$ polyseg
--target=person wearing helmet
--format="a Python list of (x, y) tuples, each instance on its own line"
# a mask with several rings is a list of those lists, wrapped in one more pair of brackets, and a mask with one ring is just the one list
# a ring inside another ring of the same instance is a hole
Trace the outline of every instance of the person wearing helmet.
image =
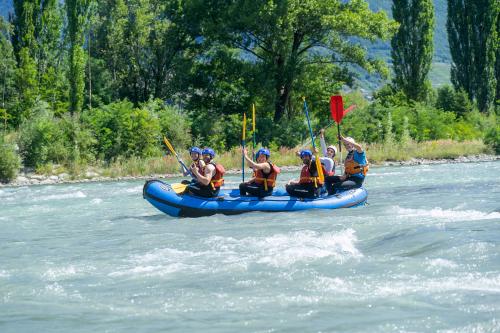
[(324, 135), (325, 130), (321, 128), (320, 133), (320, 143), (323, 156), (320, 160), (321, 160), (321, 162), (324, 166), (327, 173), (325, 175), (333, 176), (335, 173), (335, 162), (334, 158), (337, 152), (337, 148), (334, 145), (326, 146)]
[(215, 153), (213, 149), (209, 148), (202, 149), (202, 155), (205, 165), (201, 172), (194, 163), (191, 166), (190, 170), (196, 178), (196, 181), (187, 186), (186, 191), (190, 194), (205, 197), (214, 197), (218, 195), (220, 188), (224, 182), (223, 176), (225, 171), (222, 165), (214, 162)]
[(256, 154), (256, 162), (252, 161), (248, 156), (248, 152), (246, 148), (242, 148), (242, 152), (244, 157), (250, 166), (254, 171), (253, 177), (248, 181), (244, 182), (239, 185), (240, 195), (247, 195), (247, 194), (258, 197), (263, 197), (271, 195), (276, 182), (277, 175), (280, 173), (280, 169), (269, 161), (270, 156), (270, 152), (268, 149), (264, 148), (259, 149)]
[[(311, 150), (302, 150), (300, 153), (300, 157), (304, 165), (301, 171), (300, 178), (299, 180), (291, 180), (286, 186), (286, 190), (290, 196), (305, 198), (314, 198), (319, 196), (321, 191), (322, 183), (318, 176), (318, 171), (315, 163), (313, 163), (313, 156)], [(324, 174), (326, 172), (322, 166)]]
[(340, 190), (347, 190), (361, 187), (369, 168), (365, 153), (361, 145), (355, 142), (354, 138), (339, 136), (339, 138), (344, 145), (348, 153), (345, 160), (344, 167), (345, 171), (342, 176), (329, 176), (325, 177), (325, 185), (329, 195), (333, 194)]
[[(190, 156), (192, 160), (190, 167), (196, 166), (196, 167), (200, 173), (203, 173), (203, 170), (205, 166), (205, 164), (202, 159), (202, 150), (198, 147), (194, 146), (189, 149)], [(183, 168), (182, 166), (182, 170), (183, 176), (186, 176), (190, 174), (188, 170)], [(184, 184), (188, 184), (197, 181), (194, 179), (190, 181), (188, 180), (183, 180), (182, 183)]]

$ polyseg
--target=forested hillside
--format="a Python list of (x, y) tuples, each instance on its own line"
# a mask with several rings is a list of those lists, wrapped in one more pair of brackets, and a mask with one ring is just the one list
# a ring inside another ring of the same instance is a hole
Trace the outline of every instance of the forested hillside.
[[(450, 63), (451, 59), (450, 56), (446, 30), (446, 12), (447, 4), (446, 0), (434, 0), (436, 15), (435, 47), (434, 63)], [(389, 58), (390, 56), (390, 43), (377, 43), (374, 45), (369, 46), (370, 53)], [(368, 0), (371, 9), (376, 10), (382, 9), (390, 13), (391, 13), (392, 0)], [(12, 11), (12, 0), (0, 0), (0, 15), (7, 17), (9, 11)], [(442, 79), (438, 77), (437, 80)]]

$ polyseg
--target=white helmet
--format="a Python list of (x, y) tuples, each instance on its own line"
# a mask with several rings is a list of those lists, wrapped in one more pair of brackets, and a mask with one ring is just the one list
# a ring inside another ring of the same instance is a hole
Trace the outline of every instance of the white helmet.
[(337, 148), (333, 145), (331, 145), (327, 147), (327, 151), (328, 149), (332, 149), (333, 150), (335, 155), (337, 154)]

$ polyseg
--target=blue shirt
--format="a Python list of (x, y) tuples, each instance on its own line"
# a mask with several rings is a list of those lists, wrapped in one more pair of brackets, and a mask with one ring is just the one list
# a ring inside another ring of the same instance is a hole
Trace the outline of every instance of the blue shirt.
[[(360, 153), (355, 150), (353, 152), (353, 160), (361, 165), (367, 165), (368, 163), (366, 157), (366, 155), (364, 151)], [(357, 173), (359, 174), (351, 175), (351, 177), (355, 177), (364, 178), (366, 177), (362, 174), (364, 173)], [(349, 155), (351, 153), (350, 151)]]

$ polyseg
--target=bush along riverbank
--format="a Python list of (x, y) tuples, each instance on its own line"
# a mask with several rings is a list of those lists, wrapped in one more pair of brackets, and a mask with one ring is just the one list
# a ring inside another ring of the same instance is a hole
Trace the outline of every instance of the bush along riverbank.
[[(138, 158), (134, 157), (118, 159), (111, 163), (96, 163), (92, 165), (75, 165), (68, 167), (60, 165), (48, 164), (36, 169), (29, 169), (19, 170), (19, 173), (8, 182), (3, 182), (0, 186), (15, 186), (77, 182), (120, 180), (179, 177), (180, 173), (179, 164), (173, 155), (154, 158)], [(409, 165), (476, 162), (500, 160), (500, 155), (496, 155), (493, 149), (486, 145), (481, 141), (466, 141), (460, 142), (449, 140), (439, 140), (418, 143), (411, 141), (401, 144), (391, 143), (366, 145), (367, 156), (372, 166), (397, 165)], [(272, 160), (285, 171), (300, 171), (300, 161), (295, 154), (298, 149), (281, 148), (272, 150)], [(216, 160), (224, 165), (229, 174), (241, 173), (241, 157), (239, 148), (217, 155)], [(187, 153), (182, 153), (182, 158), (187, 162), (189, 158)]]

